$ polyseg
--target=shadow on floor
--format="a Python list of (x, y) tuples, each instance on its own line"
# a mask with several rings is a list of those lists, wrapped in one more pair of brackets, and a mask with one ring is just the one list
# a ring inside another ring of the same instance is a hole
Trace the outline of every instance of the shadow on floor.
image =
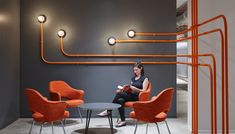
[[(71, 126), (77, 124), (82, 124), (80, 120), (80, 122), (76, 120), (72, 120), (68, 119), (65, 121), (65, 128), (67, 126)], [(59, 122), (54, 122), (53, 124), (57, 126), (60, 126), (61, 124), (61, 122), (57, 121)], [(35, 126), (39, 126), (42, 124), (39, 122), (35, 122)], [(46, 123), (42, 126), (46, 127), (51, 125), (52, 124)], [(32, 124), (33, 120), (30, 120), (26, 122), (29, 124)]]
[[(106, 134), (111, 133), (111, 132), (110, 128), (89, 128), (88, 131), (89, 134)], [(85, 129), (79, 129), (74, 131), (70, 134), (85, 134)], [(117, 133), (117, 129), (113, 129), (113, 133)]]

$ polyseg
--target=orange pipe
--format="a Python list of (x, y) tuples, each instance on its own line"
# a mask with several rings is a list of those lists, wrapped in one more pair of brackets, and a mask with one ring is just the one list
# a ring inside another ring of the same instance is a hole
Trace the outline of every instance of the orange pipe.
[[(193, 66), (192, 69), (192, 133), (195, 134), (195, 71)], [(192, 1), (192, 14), (191, 12), (192, 16), (191, 14), (192, 18), (192, 25), (194, 25), (194, 7), (195, 9), (194, 4), (195, 6), (194, 1)], [(195, 38), (193, 38), (192, 41), (192, 55), (195, 56), (194, 54), (195, 48)], [(192, 36), (196, 36), (195, 35), (194, 31), (195, 33), (194, 27), (192, 30)], [(195, 64), (195, 58), (193, 58), (192, 61), (193, 64)]]
[[(224, 134), (225, 132), (225, 114), (224, 110), (226, 110), (226, 133), (228, 134), (229, 132), (229, 103), (228, 96), (229, 92), (228, 87), (228, 80), (229, 82), (228, 75), (228, 31), (227, 20), (225, 16), (223, 15), (219, 15), (206, 21), (197, 25), (193, 25), (191, 28), (180, 32), (174, 33), (138, 33), (137, 31), (136, 35), (149, 36), (175, 36), (192, 30), (193, 27), (197, 27), (202, 26), (218, 19), (222, 18), (224, 26), (225, 45), (224, 51), (222, 51), (222, 57), (225, 57), (221, 59), (223, 61), (221, 65), (222, 65), (222, 72), (226, 72), (224, 73), (226, 74), (222, 73), (222, 81), (225, 81), (225, 89), (226, 90), (222, 89), (222, 133)], [(224, 88), (224, 82), (222, 82), (222, 88)], [(225, 103), (226, 107), (224, 105)], [(217, 127), (216, 125), (215, 127)], [(225, 101), (227, 102), (224, 102)]]
[[(135, 58), (139, 57), (146, 58), (153, 58), (156, 56), (153, 54), (71, 54), (67, 53), (64, 49), (64, 45), (63, 38), (60, 38), (60, 48), (62, 52), (65, 56), (78, 57), (122, 57), (127, 58), (125, 57)], [(167, 41), (168, 42), (177, 42), (186, 40), (194, 38), (192, 36), (190, 37), (183, 38), (176, 40), (116, 40), (116, 42), (123, 43), (140, 43), (140, 42), (144, 43), (161, 42), (163, 43)], [(222, 30), (219, 29), (215, 29), (210, 31), (204, 32), (198, 35), (199, 36), (207, 35), (208, 34), (218, 32)]]
[[(196, 91), (195, 89), (196, 95), (195, 93), (196, 98), (195, 96), (196, 103), (195, 108), (196, 106), (196, 118), (195, 116), (196, 121), (195, 128), (196, 126), (195, 130), (197, 134), (198, 132), (198, 66), (195, 66), (195, 75), (196, 75), (195, 79), (196, 77), (195, 84), (196, 82), (195, 87)], [(198, 26), (195, 29), (195, 36), (196, 34), (195, 41), (195, 56), (196, 54), (195, 60), (195, 64), (198, 64), (198, 55), (197, 57), (198, 53)], [(195, 24), (198, 25), (198, 4), (198, 0), (195, 0), (195, 6), (196, 4), (195, 13)], [(211, 105), (213, 105), (213, 102), (212, 100)], [(213, 99), (213, 94), (211, 98), (212, 98), (213, 101)], [(212, 110), (211, 113), (213, 112)], [(213, 93), (212, 91), (211, 93)]]
[[(51, 62), (46, 60), (43, 55), (43, 34), (41, 34), (41, 50), (42, 48), (41, 54), (43, 61), (49, 64), (98, 64), (96, 63), (101, 64), (133, 64), (136, 62)], [(143, 62), (143, 64), (187, 64), (189, 63), (175, 62)], [(182, 54), (184, 55), (157, 55), (157, 57), (166, 57), (164, 58), (171, 57), (193, 57), (190, 55), (186, 55)], [(215, 57), (211, 54), (201, 54), (198, 56), (211, 56), (213, 60), (214, 73), (216, 73), (215, 65), (216, 63), (214, 62)], [(214, 90), (211, 90), (211, 94), (212, 92)], [(215, 77), (214, 80), (216, 79)]]
[[(222, 68), (222, 72), (226, 72), (224, 73), (226, 74), (222, 73), (222, 134), (226, 133), (227, 134), (229, 133), (229, 106), (228, 93), (229, 95), (228, 86), (228, 80), (229, 82), (228, 75), (228, 26), (226, 17), (223, 15), (219, 15), (200, 24), (197, 26), (201, 26), (216, 20), (218, 19), (222, 19), (223, 20), (224, 28), (224, 46), (222, 46), (222, 59), (221, 57), (222, 62), (221, 64)], [(225, 115), (226, 113), (226, 118), (225, 120)], [(224, 82), (225, 80), (225, 84), (224, 86)], [(225, 89), (224, 91), (224, 87), (225, 85)], [(224, 103), (226, 106), (225, 108)], [(226, 126), (225, 124), (226, 121)], [(226, 127), (226, 132), (225, 130)], [(224, 101), (225, 99), (225, 102)], [(225, 109), (225, 112), (224, 111)]]
[[(111, 64), (114, 62), (53, 62), (47, 61), (44, 57), (44, 43), (43, 41), (44, 37), (43, 30), (44, 32), (43, 23), (41, 23), (41, 35), (40, 33), (41, 37), (41, 57), (44, 62), (47, 63), (51, 64), (52, 63), (61, 64), (65, 63), (66, 64), (83, 64), (81, 63), (88, 64), (97, 64), (95, 63), (99, 64), (99, 63), (103, 64), (108, 63), (106, 64)], [(126, 57), (133, 56), (137, 56), (141, 57), (141, 56), (145, 57), (146, 56), (146, 57), (155, 58), (166, 58), (181, 57), (192, 57), (192, 55), (183, 54), (179, 54), (179, 55), (129, 55)], [(136, 62), (116, 62), (113, 64), (129, 64), (127, 63), (131, 64), (133, 64)], [(199, 54), (199, 56), (209, 56), (213, 58), (211, 59), (215, 58), (214, 55), (210, 54)], [(117, 56), (123, 57), (127, 56), (125, 55), (119, 55)], [(107, 55), (109, 54), (105, 55), (105, 54), (102, 56), (113, 56), (111, 55)]]
[[(99, 63), (95, 62), (66, 62), (60, 63), (62, 62), (58, 63), (58, 62), (55, 64), (112, 64), (112, 62), (97, 62)], [(214, 32), (220, 31), (220, 29), (216, 29), (214, 30), (210, 30), (212, 31), (205, 32), (201, 34), (200, 33), (200, 37), (202, 35), (208, 34)], [(130, 55), (133, 56), (139, 56), (154, 57), (159, 57), (159, 55)], [(108, 56), (122, 56), (120, 57), (124, 56), (128, 56), (126, 55), (112, 55), (104, 54), (102, 55), (103, 57)], [(119, 62), (116, 64), (127, 64), (129, 63), (125, 63)], [(63, 38), (61, 38), (61, 44), (64, 44), (63, 43)], [(64, 54), (66, 52), (62, 49), (61, 49)], [(85, 56), (89, 56), (89, 54), (84, 54), (86, 55), (82, 55)], [(191, 37), (187, 37), (189, 38), (184, 38), (186, 39), (193, 38)], [(98, 56), (94, 54), (94, 55), (91, 56)], [(181, 39), (179, 40), (183, 40), (185, 39)], [(212, 117), (212, 121), (213, 123), (213, 119)], [(46, 62), (45, 59), (44, 61)], [(62, 46), (64, 45), (62, 45), (60, 45)], [(62, 48), (64, 47), (60, 47)], [(100, 54), (99, 56), (101, 56)], [(49, 63), (48, 61), (47, 63)], [(213, 106), (212, 107), (213, 109)], [(213, 114), (212, 115), (213, 117)]]
[[(217, 133), (217, 114), (216, 97), (212, 98), (213, 101), (214, 99), (214, 115), (212, 112), (211, 115), (215, 117), (211, 120), (214, 122), (210, 125), (212, 125), (211, 128), (212, 133)], [(222, 52), (224, 51), (224, 40), (223, 33), (221, 29), (215, 29), (213, 30), (199, 34), (196, 36), (200, 36), (215, 32), (219, 32), (221, 37), (221, 42)], [(150, 42), (165, 42), (165, 40), (116, 40), (116, 42), (127, 43), (134, 42), (136, 43), (145, 42), (145, 41), (149, 43)], [(173, 42), (180, 41), (192, 38), (193, 37), (186, 37), (188, 38), (184, 38), (177, 40), (167, 40), (167, 42)], [(196, 88), (195, 86), (196, 89), (194, 91), (197, 93), (194, 93), (197, 98), (198, 94), (197, 91), (195, 91), (197, 88), (197, 83), (195, 84)], [(199, 70), (195, 69), (192, 71), (196, 72), (195, 75), (196, 75), (198, 71)], [(198, 61), (198, 59), (194, 59), (193, 62), (196, 62), (195, 65)], [(198, 105), (198, 101), (196, 100), (194, 101), (196, 101), (194, 105)], [(222, 56), (221, 60), (224, 61), (223, 54), (222, 55)], [(198, 79), (197, 76), (192, 77), (195, 79)], [(223, 69), (222, 67), (222, 74), (224, 74)], [(222, 90), (223, 92), (224, 88), (222, 85)], [(195, 122), (199, 122), (195, 119), (193, 119), (197, 121), (193, 121)], [(194, 48), (191, 50), (195, 50), (195, 47)], [(223, 78), (222, 79), (222, 84), (223, 82)], [(216, 91), (213, 93), (216, 94)], [(194, 53), (196, 52), (194, 51), (193, 51)], [(196, 53), (198, 56), (197, 52)], [(195, 57), (197, 56), (192, 56)], [(198, 109), (197, 106), (196, 108)], [(197, 45), (193, 45), (195, 46)], [(223, 75), (221, 76), (223, 77)], [(194, 79), (193, 81), (195, 81)], [(198, 113), (194, 113), (196, 114)], [(195, 116), (197, 115), (193, 115)], [(197, 117), (193, 117), (195, 118)], [(197, 127), (196, 125), (195, 127)]]
[[(227, 123), (226, 126), (229, 126), (228, 123), (227, 124), (228, 120), (227, 118), (229, 117), (228, 110), (228, 96), (227, 98), (228, 94), (228, 88), (226, 88), (226, 123)], [(226, 73), (226, 87), (227, 87), (228, 83), (228, 79), (227, 76), (228, 78), (228, 73)], [(93, 64), (90, 62), (83, 62), (87, 64)], [(227, 56), (227, 52), (225, 52), (226, 58)], [(228, 67), (226, 63), (225, 67), (226, 65), (226, 68)], [(228, 69), (226, 69), (226, 72), (227, 72)], [(69, 63), (71, 62), (67, 62), (65, 63)], [(208, 20), (207, 24), (209, 22)], [(228, 129), (228, 127), (225, 128)], [(227, 59), (226, 62), (227, 64)], [(222, 17), (224, 17), (223, 15)], [(227, 50), (226, 48), (225, 50)], [(227, 46), (226, 47), (227, 49)]]
[[(192, 30), (192, 27), (198, 27), (202, 26), (211, 22), (222, 18), (224, 26), (224, 31), (225, 43), (224, 50), (222, 56), (223, 57), (222, 60), (223, 61), (221, 65), (222, 65), (222, 72), (226, 72), (224, 73), (226, 74), (222, 73), (222, 81), (226, 80), (225, 81), (225, 91), (222, 89), (222, 133), (224, 134), (225, 132), (225, 128), (224, 124), (225, 120), (225, 114), (224, 110), (226, 110), (226, 133), (228, 134), (229, 132), (229, 103), (228, 96), (229, 92), (228, 87), (228, 80), (229, 82), (228, 75), (228, 26), (226, 17), (223, 15), (219, 15), (215, 17), (205, 21), (197, 25), (193, 25), (190, 29), (180, 32), (176, 33), (136, 33), (136, 35), (149, 36), (173, 36), (181, 34), (189, 31)], [(222, 87), (223, 89), (224, 87), (224, 82), (222, 82)], [(224, 105), (225, 104), (224, 99), (226, 102), (226, 109)], [(193, 17), (192, 19), (193, 22)], [(193, 16), (193, 14), (191, 15)], [(192, 7), (193, 9), (193, 6)], [(192, 11), (193, 13), (193, 10)], [(226, 78), (223, 78), (224, 77)]]
[[(116, 40), (116, 43), (173, 43), (183, 41), (190, 39), (195, 38), (194, 36), (190, 37), (187, 37), (175, 40)], [(212, 30), (198, 34), (197, 36), (201, 36), (206, 35), (212, 33), (218, 32), (222, 30), (220, 29), (216, 29)]]

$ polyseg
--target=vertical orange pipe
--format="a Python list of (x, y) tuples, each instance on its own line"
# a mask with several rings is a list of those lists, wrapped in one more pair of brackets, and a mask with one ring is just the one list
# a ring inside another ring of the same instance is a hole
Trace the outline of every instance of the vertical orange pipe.
[[(193, 67), (192, 65), (192, 133), (195, 134), (195, 80), (194, 65)], [(193, 60), (195, 60), (194, 56), (195, 57), (194, 53), (194, 49), (195, 45), (194, 44), (195, 38), (192, 39), (192, 53), (193, 57), (192, 60), (193, 66), (195, 63), (195, 61)], [(191, 12), (192, 16), (191, 15), (192, 19), (192, 27), (194, 24), (194, 7), (195, 9), (194, 4), (195, 6), (194, 1), (195, 0), (192, 0), (192, 14)], [(194, 31), (195, 31), (193, 26), (192, 31), (192, 35), (193, 37), (195, 36)]]
[[(195, 114), (194, 110), (195, 112), (194, 107), (194, 69), (192, 65), (191, 69), (192, 67), (192, 134), (194, 134), (195, 130), (195, 124), (194, 126), (195, 122), (194, 121), (195, 117), (194, 114), (195, 116), (194, 112)], [(191, 3), (191, 25), (193, 26), (194, 17), (193, 16), (194, 10), (193, 12), (194, 8), (194, 0), (192, 0)], [(191, 53), (194, 57), (194, 51), (193, 53), (194, 47), (193, 49), (194, 45), (193, 46), (194, 42), (194, 38), (192, 38), (192, 42), (191, 42), (192, 44)], [(194, 36), (194, 27), (192, 27), (192, 31), (191, 32), (192, 36)], [(192, 63), (194, 63), (194, 58), (192, 58)]]
[(226, 98), (225, 96), (226, 100), (226, 134), (230, 133), (229, 132), (229, 97), (228, 93), (229, 95), (228, 84), (228, 80), (229, 82), (228, 75), (228, 30), (227, 21), (225, 17), (223, 18), (224, 20), (224, 28), (225, 32), (224, 30), (225, 34), (225, 71), (226, 77), (225, 75), (226, 79)]
[[(196, 115), (195, 119), (196, 117), (196, 121), (195, 128), (197, 134), (198, 132), (198, 91), (199, 93), (198, 88), (198, 66), (195, 66), (195, 76), (196, 74), (195, 81), (195, 103), (196, 101), (195, 105)], [(196, 26), (195, 29), (195, 37), (196, 35), (195, 40), (195, 64), (198, 64), (198, 26)], [(195, 0), (195, 25), (198, 25), (198, 0)], [(212, 111), (211, 112), (212, 114)]]

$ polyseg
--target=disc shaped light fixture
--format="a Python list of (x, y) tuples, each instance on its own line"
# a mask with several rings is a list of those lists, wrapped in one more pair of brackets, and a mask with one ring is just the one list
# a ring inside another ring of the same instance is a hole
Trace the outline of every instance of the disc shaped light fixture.
[(41, 23), (45, 23), (46, 21), (46, 16), (44, 15), (40, 15), (37, 17), (39, 22)]
[(109, 39), (108, 37), (108, 44), (113, 46), (114, 45), (116, 44), (116, 39), (114, 37), (110, 37)]
[(60, 29), (57, 33), (57, 34), (60, 38), (64, 38), (66, 35), (66, 31), (62, 29)]
[(133, 30), (129, 30), (127, 33), (128, 37), (130, 38), (134, 38), (135, 37), (135, 33), (137, 33)]

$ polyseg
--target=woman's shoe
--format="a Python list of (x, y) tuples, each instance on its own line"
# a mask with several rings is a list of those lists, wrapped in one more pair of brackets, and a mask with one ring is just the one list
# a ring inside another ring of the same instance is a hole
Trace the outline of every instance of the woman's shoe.
[(117, 127), (119, 127), (126, 126), (126, 122), (124, 121), (119, 122), (116, 126)]
[(107, 116), (108, 114), (107, 110), (104, 111), (98, 114), (97, 115), (101, 117)]

